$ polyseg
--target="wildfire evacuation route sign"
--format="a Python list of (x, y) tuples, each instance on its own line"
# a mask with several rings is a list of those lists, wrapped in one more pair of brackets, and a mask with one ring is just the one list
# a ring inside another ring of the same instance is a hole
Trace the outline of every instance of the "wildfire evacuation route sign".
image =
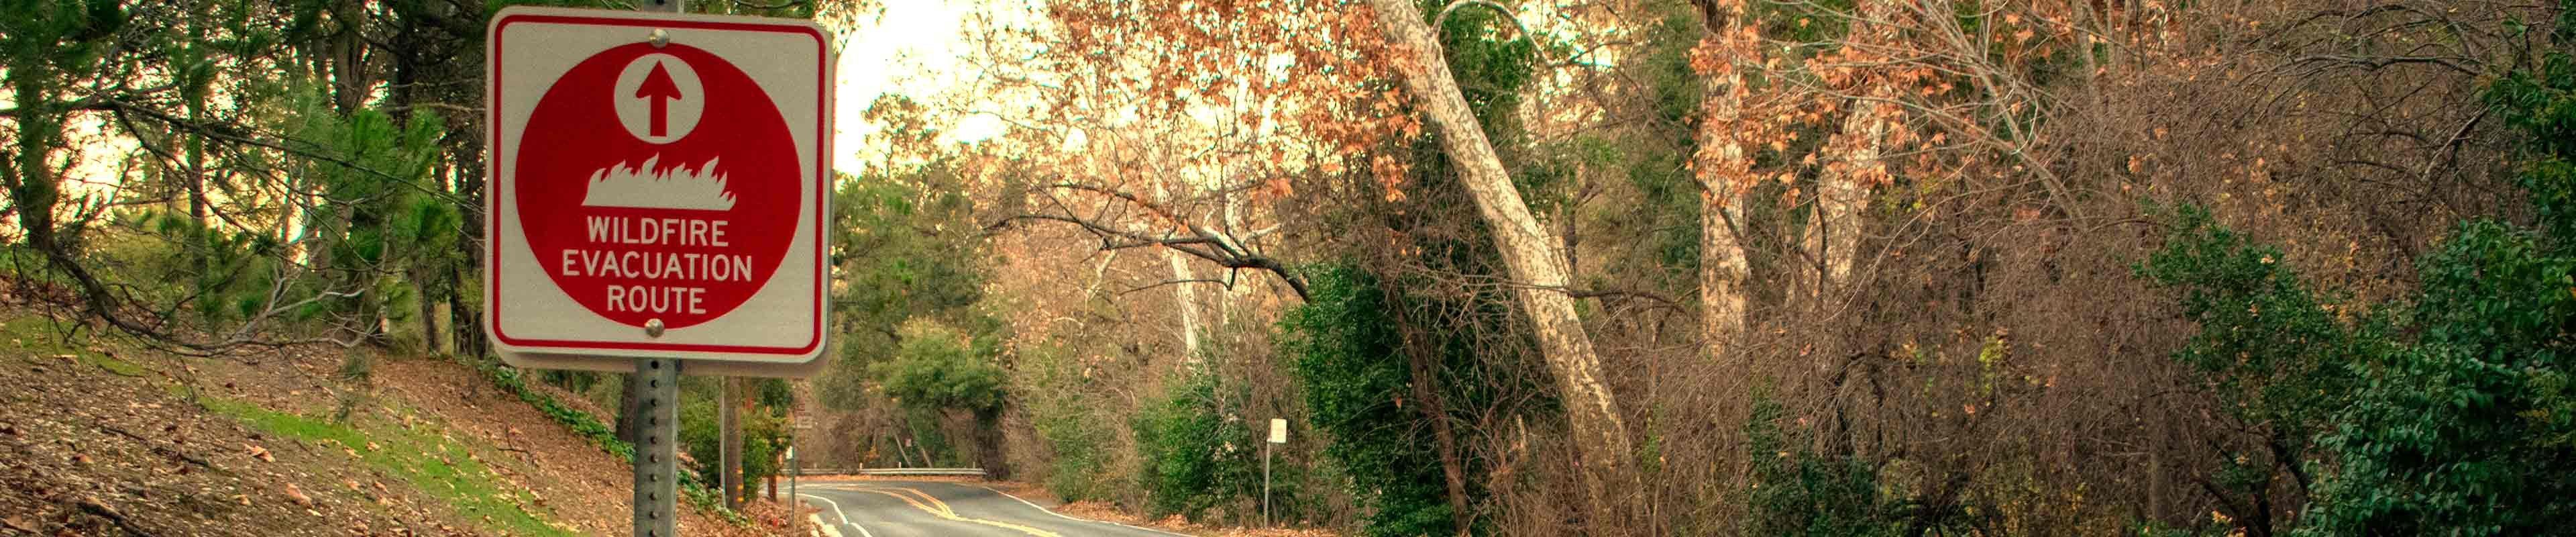
[(799, 376), (822, 349), (828, 249), (826, 238), (831, 61), (826, 34), (810, 21), (565, 9), (509, 8), (490, 22), (487, 64), (488, 139), (486, 329), (506, 359), (528, 368), (632, 369), (632, 358), (653, 357), (719, 361), (716, 374)]

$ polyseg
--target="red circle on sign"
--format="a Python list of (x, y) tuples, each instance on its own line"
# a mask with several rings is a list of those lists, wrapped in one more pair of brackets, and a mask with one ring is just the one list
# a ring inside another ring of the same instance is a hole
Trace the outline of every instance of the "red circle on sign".
[[(516, 209), (536, 261), (563, 292), (594, 313), (626, 325), (643, 326), (656, 318), (669, 328), (688, 327), (721, 317), (749, 300), (775, 273), (795, 233), (801, 196), (800, 167), (788, 126), (762, 88), (735, 66), (701, 49), (674, 43), (658, 48), (639, 43), (610, 48), (577, 64), (551, 86), (530, 113), (515, 170)], [(682, 137), (659, 145), (638, 138), (620, 123), (617, 106), (620, 99), (699, 99), (700, 118)], [(655, 54), (669, 55), (695, 72), (696, 88), (674, 87), (666, 81), (647, 82), (633, 94), (618, 95), (618, 77), (632, 63)]]

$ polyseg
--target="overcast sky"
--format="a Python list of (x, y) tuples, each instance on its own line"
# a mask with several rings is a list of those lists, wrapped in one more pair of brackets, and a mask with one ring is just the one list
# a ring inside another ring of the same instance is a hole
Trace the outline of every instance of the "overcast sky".
[[(845, 172), (859, 172), (866, 138), (876, 130), (863, 120), (863, 111), (880, 96), (890, 93), (904, 94), (925, 102), (940, 93), (963, 84), (962, 64), (955, 59), (967, 50), (960, 33), (975, 8), (975, 2), (939, 1), (889, 1), (881, 19), (862, 22), (858, 28), (844, 31), (838, 37), (844, 44), (838, 59), (833, 168)], [(998, 122), (970, 121), (966, 124), (945, 126), (951, 139), (974, 140), (998, 134)]]

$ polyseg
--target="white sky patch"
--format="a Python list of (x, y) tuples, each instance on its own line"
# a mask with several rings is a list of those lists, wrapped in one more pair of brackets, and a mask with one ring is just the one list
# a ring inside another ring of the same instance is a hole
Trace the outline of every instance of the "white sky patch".
[[(860, 22), (856, 27), (834, 30), (843, 38), (838, 57), (834, 116), (836, 146), (831, 164), (835, 170), (857, 174), (865, 167), (871, 138), (879, 129), (864, 120), (864, 111), (882, 95), (905, 95), (925, 104), (952, 90), (961, 89), (973, 75), (971, 67), (958, 59), (970, 51), (963, 34), (978, 3), (942, 0), (928, 1), (888, 2), (880, 18)], [(947, 134), (942, 138), (954, 142), (980, 141), (1002, 134), (1002, 122), (989, 117), (969, 116), (952, 125), (938, 126)]]
[(734, 196), (726, 191), (725, 176), (715, 170), (721, 158), (712, 159), (692, 170), (683, 164), (656, 171), (659, 155), (647, 159), (639, 166), (630, 167), (624, 162), (601, 169), (591, 176), (583, 205), (589, 206), (709, 210), (730, 210), (735, 204)]

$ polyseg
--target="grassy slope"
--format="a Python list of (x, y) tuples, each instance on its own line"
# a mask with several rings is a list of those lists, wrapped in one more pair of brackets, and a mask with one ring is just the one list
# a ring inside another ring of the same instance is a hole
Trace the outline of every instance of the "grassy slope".
[[(404, 534), (425, 535), (571, 535), (623, 533), (628, 488), (624, 464), (597, 432), (597, 418), (550, 402), (554, 395), (538, 388), (501, 389), (488, 374), (448, 359), (376, 360), (371, 381), (340, 381), (342, 350), (326, 346), (211, 359), (173, 357), (129, 343), (65, 335), (62, 325), (22, 310), (0, 310), (0, 461), (0, 534), (293, 535)], [(695, 534), (744, 535), (761, 533), (693, 510), (682, 521)]]
[(403, 416), (401, 421), (369, 417), (342, 422), (270, 409), (238, 401), (207, 397), (198, 400), (203, 408), (241, 421), (260, 431), (313, 446), (340, 450), (379, 475), (388, 475), (444, 504), (455, 513), (479, 515), (484, 529), (521, 536), (579, 535), (575, 532), (549, 522), (558, 516), (535, 503), (536, 497), (526, 490), (512, 487), (478, 455), (495, 451), (490, 446), (444, 434), (444, 427), (433, 420), (419, 420), (414, 413), (393, 407), (385, 411)]

